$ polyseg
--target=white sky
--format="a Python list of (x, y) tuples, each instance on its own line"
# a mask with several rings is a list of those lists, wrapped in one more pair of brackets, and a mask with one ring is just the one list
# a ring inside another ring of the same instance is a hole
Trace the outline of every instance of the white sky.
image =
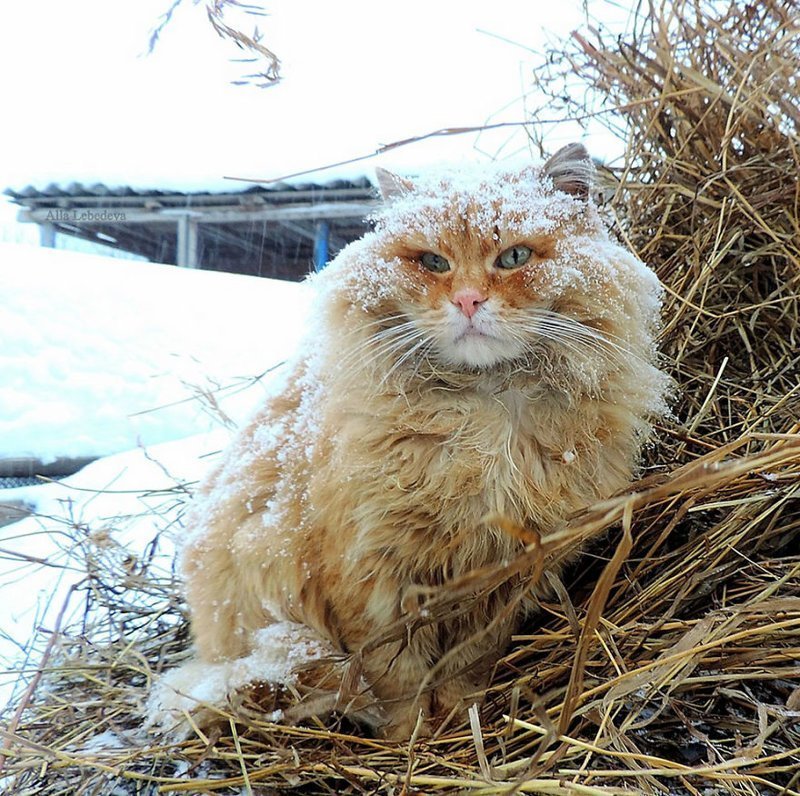
[[(28, 0), (7, 7), (0, 33), (0, 70), (4, 116), (0, 134), (0, 189), (76, 181), (202, 189), (225, 187), (227, 175), (269, 178), (374, 151), (379, 145), (444, 127), (526, 118), (525, 101), (535, 56), (545, 46), (545, 31), (565, 36), (582, 21), (581, 0), (405, 0), (401, 4), (363, 0), (266, 0), (263, 6), (270, 16), (260, 19), (265, 44), (281, 56), (283, 81), (269, 90), (231, 85), (249, 66), (229, 62), (242, 53), (215, 34), (207, 20), (203, 3), (183, 2), (152, 55), (145, 55), (149, 33), (171, 0)], [(403, 171), (431, 161), (508, 156), (527, 152), (525, 133), (505, 130), (489, 134), (452, 137), (416, 144), (352, 167), (349, 173), (365, 173), (378, 164)], [(586, 141), (593, 153), (607, 155), (613, 145), (600, 136)], [(553, 130), (553, 148), (575, 137), (575, 130)], [(311, 175), (321, 182), (342, 171)]]
[[(545, 29), (565, 35), (583, 20), (579, 1), (529, 2), (518, 0), (407, 0), (400, 4), (347, 0), (266, 0), (265, 43), (282, 57), (284, 82), (268, 90), (230, 85), (248, 66), (228, 61), (240, 52), (217, 36), (207, 22), (203, 5), (184, 0), (153, 55), (145, 55), (148, 34), (170, 0), (38, 0), (29, 0), (6, 8), (0, 39), (0, 68), (6, 112), (1, 182), (15, 186), (73, 179), (146, 183), (172, 181), (201, 185), (231, 173), (267, 177), (372, 150), (378, 145), (438, 128), (525, 117), (521, 98), (529, 88), (533, 56), (524, 49), (481, 32), (487, 31), (540, 52)], [(471, 154), (474, 135), (413, 146), (383, 159), (410, 163)], [(481, 148), (493, 155), (509, 132), (484, 137)], [(522, 134), (510, 149), (524, 145)]]

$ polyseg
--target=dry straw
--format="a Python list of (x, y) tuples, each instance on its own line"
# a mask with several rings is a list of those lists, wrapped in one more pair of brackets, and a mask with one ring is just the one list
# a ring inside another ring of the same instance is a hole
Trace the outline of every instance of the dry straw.
[[(610, 530), (553, 588), (553, 597), (500, 661), (479, 710), (467, 703), (433, 739), (401, 745), (375, 740), (343, 720), (326, 725), (309, 718), (301, 727), (270, 724), (259, 711), (220, 712), (219, 728), (176, 745), (144, 740), (137, 730), (142, 697), (155, 674), (186, 656), (187, 636), (174, 582), (155, 578), (141, 561), (127, 568), (123, 589), (119, 571), (94, 564), (84, 585), (93, 602), (82, 634), (58, 626), (22, 700), (2, 730), (8, 793), (20, 794), (270, 793), (287, 789), (305, 793), (800, 794), (800, 394), (799, 109), (800, 35), (796, 2), (719, 3), (670, 0), (639, 9), (628, 33), (620, 40), (588, 28), (551, 53), (537, 78), (552, 98), (546, 113), (605, 120), (628, 136), (624, 165), (606, 174), (616, 185), (611, 207), (622, 239), (657, 270), (668, 290), (664, 348), (681, 390), (674, 422), (660, 429), (644, 480), (540, 540), (509, 526), (529, 543), (524, 560), (500, 572), (481, 572), (429, 598), (428, 616), (440, 617), (472, 594), (605, 528)], [(125, 748), (87, 749), (91, 737), (110, 729)]]

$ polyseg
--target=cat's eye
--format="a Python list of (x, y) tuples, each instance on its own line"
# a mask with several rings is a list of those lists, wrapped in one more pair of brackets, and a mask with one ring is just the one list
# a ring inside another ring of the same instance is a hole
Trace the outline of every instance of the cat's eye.
[(430, 271), (439, 273), (449, 271), (450, 269), (450, 265), (447, 259), (433, 252), (425, 252), (420, 256), (420, 261), (424, 267)]
[(526, 263), (531, 257), (532, 251), (529, 247), (522, 245), (518, 245), (510, 248), (501, 253), (495, 264), (500, 268), (511, 269), (521, 266)]

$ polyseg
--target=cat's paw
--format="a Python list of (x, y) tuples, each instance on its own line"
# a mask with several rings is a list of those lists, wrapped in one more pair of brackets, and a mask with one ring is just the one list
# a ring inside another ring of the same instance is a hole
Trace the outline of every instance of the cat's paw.
[[(336, 655), (332, 645), (305, 626), (289, 622), (281, 622), (260, 630), (253, 635), (253, 650), (245, 657), (217, 662), (191, 660), (164, 674), (153, 686), (146, 704), (146, 728), (178, 740), (188, 737), (193, 730), (192, 723), (202, 728), (224, 717), (225, 713), (260, 695), (272, 695), (298, 683), (298, 673), (304, 667)], [(283, 710), (264, 710), (263, 718), (269, 722), (283, 719)]]
[(145, 729), (163, 736), (174, 742), (185, 740), (193, 733), (192, 723), (204, 729), (212, 724), (225, 702), (228, 693), (229, 665), (208, 663), (198, 660), (191, 660), (178, 667), (167, 672), (153, 684), (145, 706)]
[(381, 738), (392, 741), (408, 742), (413, 736), (416, 740), (432, 737), (435, 729), (430, 719), (420, 711), (415, 714), (412, 710), (389, 713), (389, 720), (378, 728), (378, 732)]

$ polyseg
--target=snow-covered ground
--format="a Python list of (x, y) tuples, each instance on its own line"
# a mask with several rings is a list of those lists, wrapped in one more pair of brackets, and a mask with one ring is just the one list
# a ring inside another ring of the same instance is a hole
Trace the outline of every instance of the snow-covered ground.
[[(103, 570), (119, 573), (119, 585), (124, 585), (126, 571), (135, 570), (146, 557), (152, 574), (168, 574), (172, 568), (180, 514), (193, 484), (202, 476), (230, 435), (225, 430), (204, 434), (100, 459), (64, 481), (0, 491), (0, 504), (22, 500), (35, 514), (17, 523), (0, 528), (0, 670), (8, 673), (0, 682), (0, 711), (12, 695), (16, 696), (34, 670), (73, 585), (92, 586), (86, 582), (86, 560), (103, 560)], [(63, 631), (83, 612), (88, 588), (81, 594), (72, 595), (60, 627)], [(17, 683), (20, 664), (26, 675)]]
[(303, 285), (238, 275), (181, 269), (171, 266), (128, 261), (14, 244), (0, 244), (0, 458), (31, 456), (43, 458), (98, 456), (177, 439), (208, 430), (219, 423), (220, 410), (238, 422), (263, 392), (253, 378), (276, 366), (292, 349), (303, 327), (306, 295)]
[[(17, 666), (34, 667), (72, 585), (86, 576), (75, 564), (88, 556), (118, 557), (121, 571), (139, 556), (155, 556), (154, 566), (170, 571), (174, 553), (173, 535), (188, 490), (207, 470), (235, 427), (260, 401), (279, 365), (292, 351), (304, 326), (308, 296), (305, 286), (243, 276), (195, 271), (15, 245), (0, 245), (0, 458), (25, 455), (46, 459), (62, 456), (99, 456), (104, 457), (62, 482), (0, 491), (0, 504), (22, 501), (34, 509), (34, 516), (0, 529), (0, 666), (9, 673), (0, 683), (0, 709), (11, 696)], [(64, 621), (82, 609), (78, 595), (70, 602)], [(262, 379), (255, 378), (278, 365)]]

